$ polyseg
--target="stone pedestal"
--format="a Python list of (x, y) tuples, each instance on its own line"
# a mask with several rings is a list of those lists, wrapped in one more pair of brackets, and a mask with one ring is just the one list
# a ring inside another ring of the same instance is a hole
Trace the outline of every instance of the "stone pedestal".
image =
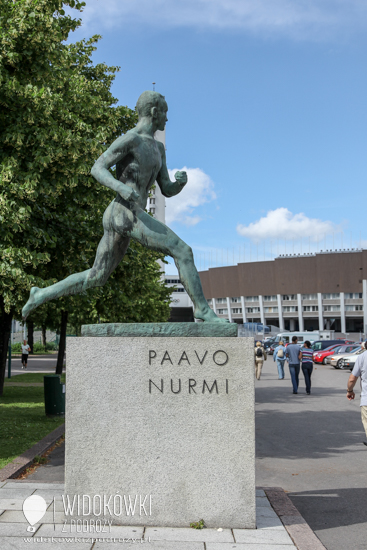
[[(113, 520), (114, 524), (188, 527), (190, 523), (203, 519), (208, 527), (255, 528), (255, 448), (254, 425), (254, 355), (252, 338), (218, 337), (101, 337), (69, 338), (67, 342), (66, 443), (66, 494), (72, 502), (73, 495), (79, 495), (80, 508), (91, 506), (90, 515)], [(98, 514), (100, 501), (102, 505), (102, 515)]]

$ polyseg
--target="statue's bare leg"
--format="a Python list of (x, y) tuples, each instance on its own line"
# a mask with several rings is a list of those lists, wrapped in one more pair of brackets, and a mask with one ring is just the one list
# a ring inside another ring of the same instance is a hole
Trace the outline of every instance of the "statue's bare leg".
[(130, 233), (131, 237), (147, 247), (171, 256), (174, 260), (180, 275), (180, 280), (188, 293), (194, 305), (194, 315), (197, 319), (201, 319), (208, 322), (228, 322), (228, 320), (219, 318), (209, 306), (204, 296), (200, 279), (194, 263), (193, 253), (191, 248), (183, 241), (170, 229), (162, 223), (150, 216), (139, 208), (136, 212), (136, 216), (133, 229)]
[(104, 234), (99, 244), (96, 255), (93, 267), (85, 271), (71, 275), (65, 279), (50, 286), (45, 288), (32, 287), (29, 299), (22, 311), (22, 316), (24, 320), (35, 308), (44, 303), (62, 296), (69, 295), (78, 294), (88, 289), (104, 285), (110, 275), (114, 270), (122, 259), (125, 254), (129, 244), (130, 238), (126, 236), (123, 236), (110, 229), (105, 229)]

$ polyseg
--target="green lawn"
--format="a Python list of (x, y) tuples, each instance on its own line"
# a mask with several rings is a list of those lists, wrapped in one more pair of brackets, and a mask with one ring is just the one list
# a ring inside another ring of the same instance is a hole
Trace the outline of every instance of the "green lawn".
[[(64, 422), (64, 417), (46, 417), (45, 413), (43, 387), (21, 386), (7, 387), (5, 383), (4, 394), (0, 399), (0, 468), (3, 467), (36, 443), (57, 427)], [(27, 383), (43, 382), (43, 374), (24, 373), (10, 379), (11, 382)]]
[[(16, 375), (11, 377), (10, 379), (6, 377), (5, 380), (5, 385), (9, 382), (13, 383), (18, 382), (23, 384), (26, 383), (43, 383), (43, 380), (45, 375), (41, 373), (21, 373), (23, 374)], [(64, 372), (61, 376), (61, 382), (65, 384), (65, 374)], [(49, 374), (53, 374), (51, 373), (47, 373), (46, 375)]]

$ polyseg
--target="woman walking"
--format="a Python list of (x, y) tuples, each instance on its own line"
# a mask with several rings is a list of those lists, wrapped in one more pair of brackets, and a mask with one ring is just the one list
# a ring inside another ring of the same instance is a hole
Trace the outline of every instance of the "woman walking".
[(307, 394), (311, 394), (311, 377), (313, 369), (313, 352), (310, 341), (305, 341), (304, 346), (301, 350), (302, 356), (302, 369), (304, 376)]
[(273, 360), (276, 361), (278, 372), (278, 379), (280, 380), (284, 379), (284, 365), (286, 358), (285, 354), (286, 350), (285, 346), (283, 341), (279, 341), (279, 345), (275, 348), (273, 356)]
[(262, 368), (264, 362), (267, 358), (267, 356), (264, 347), (262, 346), (260, 341), (257, 341), (255, 349), (255, 375), (258, 381), (259, 380), (260, 380)]

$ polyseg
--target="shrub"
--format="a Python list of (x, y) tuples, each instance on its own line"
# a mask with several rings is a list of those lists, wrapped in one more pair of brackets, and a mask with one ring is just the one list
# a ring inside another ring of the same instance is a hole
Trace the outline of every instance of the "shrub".
[(11, 347), (12, 348), (12, 352), (16, 353), (17, 352), (21, 352), (21, 343), (13, 343)]
[(54, 341), (50, 342), (47, 342), (46, 345), (46, 350), (49, 351), (57, 351), (58, 349), (58, 344)]
[(32, 352), (45, 352), (45, 347), (39, 342), (35, 342), (33, 348)]

